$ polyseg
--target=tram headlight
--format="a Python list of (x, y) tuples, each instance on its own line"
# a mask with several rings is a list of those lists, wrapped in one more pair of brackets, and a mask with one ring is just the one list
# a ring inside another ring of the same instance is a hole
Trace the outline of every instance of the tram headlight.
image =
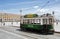
[(54, 29), (50, 29), (51, 32), (54, 32)]

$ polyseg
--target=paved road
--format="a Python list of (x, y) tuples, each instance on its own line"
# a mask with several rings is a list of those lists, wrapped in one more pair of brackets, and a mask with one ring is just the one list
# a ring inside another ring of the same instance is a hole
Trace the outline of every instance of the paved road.
[(13, 33), (5, 31), (0, 29), (0, 39), (28, 39), (24, 37)]
[[(23, 31), (18, 31), (19, 28), (18, 27), (0, 27), (1, 30), (8, 31), (8, 32), (14, 33), (14, 34), (17, 34), (18, 37), (17, 39), (19, 39), (19, 36), (21, 36), (22, 37), (21, 39), (27, 38), (26, 39), (60, 39), (60, 34), (55, 33), (54, 35), (41, 35), (41, 34), (31, 33), (31, 32), (23, 32)], [(13, 39), (14, 39), (14, 36)], [(15, 36), (16, 37), (16, 35)], [(23, 38), (23, 37), (25, 37)]]

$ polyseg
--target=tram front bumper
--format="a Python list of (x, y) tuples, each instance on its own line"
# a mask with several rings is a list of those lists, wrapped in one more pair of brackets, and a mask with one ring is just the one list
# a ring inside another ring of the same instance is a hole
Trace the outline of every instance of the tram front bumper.
[(52, 29), (48, 31), (48, 33), (53, 34), (54, 32), (54, 30)]

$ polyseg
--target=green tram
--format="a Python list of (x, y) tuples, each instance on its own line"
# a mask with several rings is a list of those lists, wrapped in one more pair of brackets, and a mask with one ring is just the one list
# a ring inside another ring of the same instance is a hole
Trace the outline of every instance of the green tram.
[(54, 21), (53, 16), (45, 16), (47, 17), (43, 16), (45, 17), (41, 17), (31, 18), (22, 18), (21, 20), (21, 24), (20, 29), (23, 30), (35, 30), (41, 32), (45, 34), (49, 33), (54, 34), (54, 26), (53, 28)]

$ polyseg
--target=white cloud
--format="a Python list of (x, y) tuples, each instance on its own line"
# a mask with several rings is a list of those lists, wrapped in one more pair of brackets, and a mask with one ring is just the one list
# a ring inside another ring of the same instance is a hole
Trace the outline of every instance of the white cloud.
[(50, 13), (49, 9), (40, 9), (40, 8), (36, 10), (35, 13)]
[(53, 10), (55, 13), (55, 17), (56, 19), (60, 19), (60, 8), (58, 7), (53, 7), (51, 8), (46, 8), (42, 9), (38, 8), (37, 11), (36, 9), (34, 13), (37, 13), (41, 15), (47, 13), (53, 14), (52, 13)]
[(40, 7), (38, 6), (34, 6), (35, 7), (32, 7), (36, 9)]

